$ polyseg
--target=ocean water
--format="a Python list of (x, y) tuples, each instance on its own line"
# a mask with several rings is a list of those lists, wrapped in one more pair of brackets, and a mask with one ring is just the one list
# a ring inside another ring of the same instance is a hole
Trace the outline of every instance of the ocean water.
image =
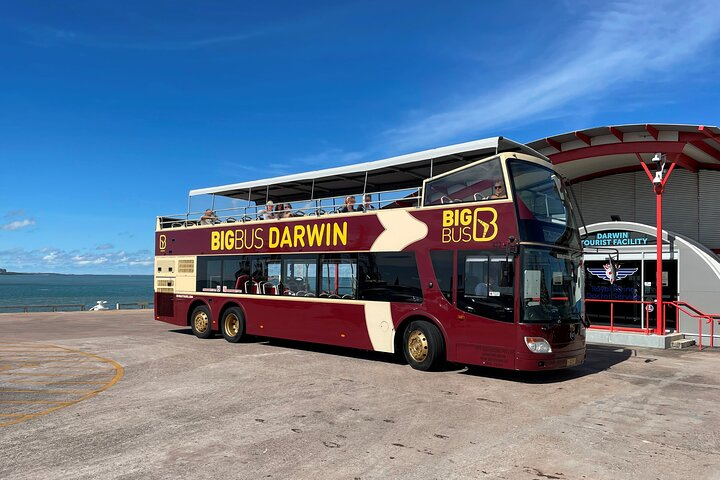
[[(114, 308), (117, 303), (153, 302), (153, 275), (68, 275), (46, 274), (24, 274), (22, 275), (0, 275), (0, 307), (14, 306), (30, 306), (72, 304), (83, 304), (88, 308), (96, 304), (97, 300), (106, 300), (108, 308)], [(50, 309), (35, 307), (32, 311), (46, 311)], [(0, 308), (0, 313), (18, 310)], [(76, 308), (66, 310), (80, 310)]]

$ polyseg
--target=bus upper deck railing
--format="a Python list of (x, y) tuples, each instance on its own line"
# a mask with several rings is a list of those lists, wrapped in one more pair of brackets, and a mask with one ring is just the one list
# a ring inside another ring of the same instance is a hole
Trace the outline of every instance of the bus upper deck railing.
[[(260, 204), (220, 209), (213, 209), (214, 217), (208, 221), (201, 220), (206, 210), (162, 216), (158, 217), (158, 229), (178, 228), (229, 223), (242, 223), (254, 221), (262, 221), (267, 213), (267, 206)], [(293, 203), (304, 205), (298, 208), (285, 208), (272, 211), (275, 218), (311, 218), (340, 213), (344, 205), (340, 197), (326, 197), (328, 198), (301, 200)], [(420, 189), (405, 189), (400, 191), (395, 190), (391, 191), (367, 193), (379, 199), (369, 202), (371, 210), (394, 208), (419, 207), (421, 202)], [(398, 195), (383, 199), (383, 195)], [(356, 210), (350, 213), (362, 213), (364, 210)], [(358, 208), (363, 204), (361, 202), (354, 205)], [(278, 205), (291, 205), (287, 202)], [(397, 194), (404, 191), (405, 195)]]

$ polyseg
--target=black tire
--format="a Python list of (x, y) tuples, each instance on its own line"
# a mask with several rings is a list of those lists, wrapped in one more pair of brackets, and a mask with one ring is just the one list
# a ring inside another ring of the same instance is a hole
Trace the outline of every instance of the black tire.
[(212, 328), (212, 320), (211, 313), (208, 307), (204, 305), (200, 305), (193, 310), (191, 315), (190, 322), (193, 334), (197, 337), (203, 339), (209, 338), (213, 335)]
[(406, 360), (412, 368), (423, 371), (428, 371), (438, 368), (444, 360), (445, 352), (445, 348), (443, 336), (437, 327), (433, 324), (427, 321), (412, 321), (405, 330), (403, 336), (403, 352)]
[(223, 315), (221, 320), (220, 329), (225, 340), (232, 343), (239, 343), (245, 334), (245, 321), (241, 310), (237, 307), (233, 307), (226, 310)]

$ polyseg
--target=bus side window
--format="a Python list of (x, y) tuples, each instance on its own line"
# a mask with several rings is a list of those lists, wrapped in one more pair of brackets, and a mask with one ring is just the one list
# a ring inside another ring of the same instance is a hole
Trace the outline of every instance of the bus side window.
[(358, 261), (358, 299), (382, 301), (419, 303), (424, 301), (415, 257), (413, 252), (398, 252), (396, 253), (360, 253)]
[(357, 288), (357, 254), (324, 254), (320, 256), (320, 297), (347, 299), (355, 299)]
[(196, 291), (221, 291), (222, 273), (222, 260), (203, 257), (198, 257), (197, 268), (196, 287)]
[(303, 255), (299, 256), (293, 255), (285, 257), (284, 266), (283, 279), (284, 295), (289, 295), (309, 297), (317, 297), (317, 292), (316, 284), (317, 280), (317, 255)]

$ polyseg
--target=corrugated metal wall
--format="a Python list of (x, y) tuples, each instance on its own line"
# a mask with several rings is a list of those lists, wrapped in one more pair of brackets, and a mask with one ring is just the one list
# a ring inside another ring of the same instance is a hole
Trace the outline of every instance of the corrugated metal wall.
[(720, 171), (702, 171), (699, 177), (699, 195), (700, 203), (699, 216), (701, 220), (700, 227), (700, 242), (711, 248), (720, 248)]
[[(720, 249), (720, 171), (701, 170), (700, 175), (681, 169), (675, 169), (668, 181), (663, 198), (663, 214), (664, 228), (700, 242), (710, 249)], [(655, 226), (656, 204), (655, 194), (645, 172), (635, 172), (615, 175), (591, 180), (574, 185), (574, 189), (586, 223), (590, 224), (611, 221), (610, 215), (618, 215), (625, 220)]]

